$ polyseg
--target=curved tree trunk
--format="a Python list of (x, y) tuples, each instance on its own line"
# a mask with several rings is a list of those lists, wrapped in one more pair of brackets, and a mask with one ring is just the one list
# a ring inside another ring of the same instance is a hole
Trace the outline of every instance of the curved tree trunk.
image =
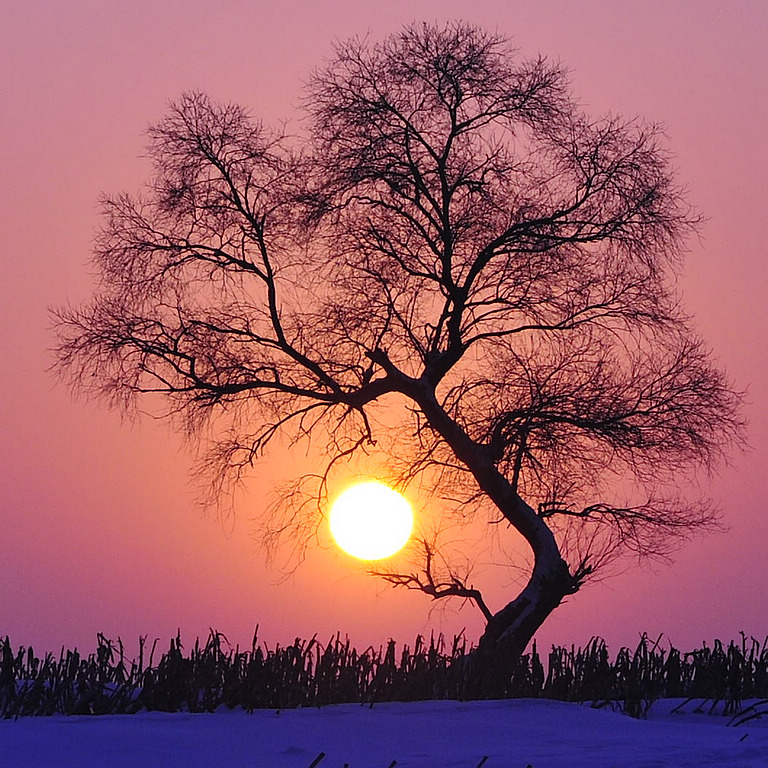
[(533, 550), (534, 564), (529, 580), (521, 593), (489, 619), (473, 660), (466, 693), (469, 697), (488, 698), (506, 697), (516, 690), (520, 668), (518, 662), (539, 628), (566, 596), (577, 591), (579, 584), (561, 555), (556, 541), (551, 531), (533, 509), (515, 494), (517, 500), (515, 514), (508, 514), (502, 509), (507, 519), (525, 520), (525, 525), (519, 526), (513, 523), (526, 539)]
[(509, 523), (526, 539), (534, 554), (534, 565), (528, 584), (517, 597), (491, 617), (480, 642), (481, 651), (496, 655), (497, 650), (509, 659), (515, 659), (521, 655), (539, 627), (566, 596), (577, 591), (580, 582), (571, 573), (567, 564), (562, 557), (553, 533), (535, 510), (522, 499), (508, 479), (500, 472), (485, 447), (474, 442), (461, 427), (439, 404), (433, 390), (420, 381), (410, 379), (407, 393), (416, 400), (430, 424), (450, 445), (458, 459), (468, 467), (482, 490), (494, 503)]
[(480, 641), (480, 649), (497, 650), (514, 657), (521, 655), (539, 627), (566, 596), (575, 592), (578, 587), (559, 551), (552, 536), (552, 544), (545, 549), (534, 550), (534, 565), (532, 573), (526, 586), (517, 597), (497, 612), (488, 622)]

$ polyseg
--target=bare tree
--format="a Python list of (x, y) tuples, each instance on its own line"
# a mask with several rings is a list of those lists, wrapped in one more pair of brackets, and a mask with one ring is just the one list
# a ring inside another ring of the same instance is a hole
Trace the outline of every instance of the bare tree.
[[(94, 253), (101, 284), (88, 306), (59, 312), (59, 367), (81, 388), (127, 410), (140, 394), (155, 393), (193, 436), (207, 426), (217, 437), (207, 459), (219, 479), (238, 477), (279, 437), (325, 440), (326, 466), (311, 491), (322, 498), (330, 471), (363, 451), (388, 450), (401, 485), (417, 481), (434, 495), (459, 504), (464, 520), (484, 514), (526, 540), (533, 564), (520, 594), (496, 613), (454, 568), (438, 574), (439, 545), (423, 540), (420, 570), (382, 573), (389, 581), (438, 597), (459, 597), (476, 603), (488, 622), (482, 642), (519, 654), (547, 616), (601, 565), (621, 553), (664, 554), (678, 540), (717, 519), (709, 505), (668, 494), (698, 470), (711, 470), (740, 436), (739, 399), (692, 330), (678, 302), (674, 278), (685, 240), (697, 223), (673, 178), (658, 128), (638, 120), (589, 119), (571, 99), (564, 70), (544, 59), (521, 61), (504, 39), (463, 24), (443, 26), (413, 25), (379, 43), (357, 39), (337, 47), (334, 60), (313, 76), (305, 104), (309, 125), (306, 138), (274, 135), (236, 105), (217, 105), (201, 94), (186, 94), (148, 134), (156, 172), (144, 195), (104, 198), (104, 225)], [(306, 536), (318, 526), (317, 509), (286, 498), (287, 515), (275, 519), (271, 529)], [(379, 427), (372, 410), (380, 403), (403, 416), (400, 428)]]

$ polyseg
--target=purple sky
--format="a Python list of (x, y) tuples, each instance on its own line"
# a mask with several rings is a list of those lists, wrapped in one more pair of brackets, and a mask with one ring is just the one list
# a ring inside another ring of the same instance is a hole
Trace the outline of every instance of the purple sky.
[[(609, 111), (665, 123), (680, 181), (688, 187), (690, 200), (708, 218), (700, 240), (692, 242), (681, 288), (698, 327), (739, 388), (747, 388), (750, 450), (712, 481), (709, 492), (725, 510), (729, 532), (692, 541), (669, 565), (646, 566), (591, 586), (558, 610), (539, 635), (542, 642), (582, 643), (596, 633), (614, 644), (635, 642), (640, 632), (664, 633), (681, 648), (744, 631), (762, 637), (768, 634), (768, 523), (763, 489), (768, 468), (767, 259), (764, 237), (768, 194), (768, 77), (768, 6), (758, 0), (637, 2), (476, 0), (472, 3), (391, 0), (387, 3), (226, 0), (216, 4), (184, 0), (29, 0), (0, 6), (0, 146), (3, 181), (0, 192), (0, 635), (41, 648), (92, 647), (96, 631), (131, 641), (141, 633), (165, 639), (179, 627), (191, 638), (213, 625), (237, 642), (248, 642), (256, 622), (269, 642), (346, 631), (359, 646), (431, 631), (480, 633), (479, 614), (437, 610), (419, 595), (393, 592), (331, 550), (318, 550), (295, 576), (279, 584), (280, 571), (269, 571), (253, 538), (250, 519), (268, 499), (271, 465), (265, 464), (240, 503), (233, 531), (196, 507), (187, 451), (178, 437), (150, 419), (132, 425), (90, 403), (76, 401), (48, 372), (52, 339), (48, 307), (85, 301), (93, 288), (88, 262), (100, 191), (136, 190), (145, 179), (144, 131), (183, 90), (200, 89), (216, 100), (241, 102), (269, 123), (295, 118), (303, 84), (312, 68), (331, 54), (331, 41), (367, 32), (378, 38), (411, 21), (462, 19), (511, 36), (524, 55), (547, 54), (571, 67), (574, 91), (594, 115)], [(495, 608), (511, 595), (509, 585), (488, 586), (478, 582)]]

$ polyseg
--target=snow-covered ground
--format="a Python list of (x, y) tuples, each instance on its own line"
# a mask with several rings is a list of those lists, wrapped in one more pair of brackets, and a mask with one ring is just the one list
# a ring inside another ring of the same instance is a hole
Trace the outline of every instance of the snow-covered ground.
[(340, 705), (316, 709), (247, 712), (223, 710), (213, 715), (145, 713), (125, 716), (60, 716), (0, 721), (0, 767), (5, 768), (88, 768), (92, 766), (158, 768), (307, 768), (324, 752), (316, 768), (389, 768), (395, 760), (397, 768), (476, 768), (487, 755), (483, 768), (661, 768), (675, 766), (761, 768), (768, 766), (768, 718), (732, 728), (723, 716), (694, 713), (690, 704), (682, 715), (670, 712), (677, 702), (657, 701), (647, 721), (637, 721), (618, 713), (573, 704), (541, 700), (512, 700), (468, 703), (444, 701), (378, 704), (374, 706)]

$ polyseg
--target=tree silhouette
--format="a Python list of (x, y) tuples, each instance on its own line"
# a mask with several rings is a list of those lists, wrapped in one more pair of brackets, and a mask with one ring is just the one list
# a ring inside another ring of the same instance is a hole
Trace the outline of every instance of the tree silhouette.
[[(313, 75), (306, 100), (307, 136), (273, 134), (236, 105), (217, 105), (201, 94), (185, 94), (149, 133), (155, 173), (143, 196), (107, 197), (94, 256), (101, 284), (88, 306), (59, 311), (58, 365), (77, 387), (125, 410), (152, 392), (193, 436), (208, 428), (217, 436), (207, 458), (217, 491), (250, 467), (279, 435), (291, 440), (324, 440), (325, 470), (303, 481), (302, 490), (322, 500), (332, 470), (364, 451), (382, 451), (392, 459), (388, 467), (402, 487), (416, 482), (466, 521), (486, 514), (498, 535), (521, 535), (533, 555), (522, 592), (495, 613), (455, 567), (444, 564), (439, 541), (422, 538), (422, 564), (411, 572), (380, 571), (393, 584), (475, 601), (488, 621), (482, 643), (519, 654), (550, 612), (600, 566), (622, 553), (663, 554), (695, 529), (715, 522), (717, 513), (705, 502), (683, 500), (668, 489), (684, 486), (693, 471), (712, 469), (740, 434), (739, 399), (692, 330), (679, 304), (674, 279), (686, 238), (697, 224), (673, 178), (658, 128), (638, 120), (591, 119), (573, 102), (564, 70), (543, 58), (522, 62), (504, 39), (466, 25), (412, 25), (379, 43), (356, 39), (337, 47), (334, 60)], [(271, 527), (304, 542), (319, 523), (318, 511), (299, 494), (286, 494), (284, 515), (271, 518)], [(371, 413), (383, 403), (389, 415), (383, 426)]]

